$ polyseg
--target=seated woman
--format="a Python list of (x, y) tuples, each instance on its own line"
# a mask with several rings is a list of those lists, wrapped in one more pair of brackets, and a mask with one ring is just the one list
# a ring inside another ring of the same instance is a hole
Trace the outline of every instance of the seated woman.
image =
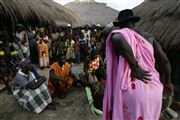
[(94, 102), (94, 106), (98, 109), (102, 110), (103, 96), (104, 88), (105, 72), (104, 67), (104, 63), (100, 55), (99, 56), (96, 50), (92, 50), (91, 53), (91, 55), (87, 57), (87, 58), (84, 64), (84, 70), (86, 77), (88, 80), (89, 86), (90, 86), (93, 97)]
[(54, 108), (49, 106), (49, 105), (52, 101), (49, 91), (47, 87), (44, 82), (46, 81), (46, 78), (41, 76), (39, 79), (37, 79), (31, 70), (32, 69), (32, 65), (30, 61), (25, 59), (20, 64), (20, 68), (21, 68), (16, 75), (14, 79), (13, 88), (13, 94), (15, 98), (19, 104), (21, 106), (29, 111), (33, 112), (38, 113), (42, 112), (48, 105), (49, 107), (47, 108)]
[(74, 76), (71, 71), (71, 66), (70, 64), (66, 62), (66, 57), (63, 53), (62, 55), (58, 55), (58, 62), (56, 62), (51, 65), (50, 72), (50, 78), (48, 84), (51, 95), (55, 95), (55, 94), (61, 98), (64, 98), (65, 96), (65, 92), (67, 92), (72, 85), (74, 80), (73, 77)]

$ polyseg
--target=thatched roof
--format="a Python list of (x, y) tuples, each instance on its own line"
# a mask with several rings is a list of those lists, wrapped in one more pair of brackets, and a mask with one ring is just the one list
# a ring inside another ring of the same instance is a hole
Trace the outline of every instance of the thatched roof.
[(84, 26), (86, 24), (90, 25), (94, 24), (98, 24), (105, 25), (109, 23), (110, 22), (114, 21), (118, 14), (118, 11), (109, 7), (104, 3), (95, 2), (95, 0), (87, 0), (89, 1), (85, 0), (84, 1), (78, 0), (74, 1), (76, 2), (71, 2), (65, 5), (68, 8), (80, 15), (81, 21), (82, 22), (78, 23), (78, 26)]
[(1, 22), (6, 22), (7, 19), (10, 23), (23, 22), (31, 21), (31, 20), (35, 22), (39, 21), (42, 22), (51, 22), (56, 20), (69, 23), (77, 22), (79, 19), (76, 14), (72, 11), (57, 3), (52, 0), (0, 0), (0, 16)]
[(137, 24), (137, 27), (145, 30), (146, 31), (151, 33), (156, 36), (156, 37), (158, 41), (166, 51), (166, 52), (173, 51), (180, 51), (180, 1), (178, 0), (147, 0), (135, 8), (134, 9), (135, 14), (140, 16), (142, 17), (141, 21)]

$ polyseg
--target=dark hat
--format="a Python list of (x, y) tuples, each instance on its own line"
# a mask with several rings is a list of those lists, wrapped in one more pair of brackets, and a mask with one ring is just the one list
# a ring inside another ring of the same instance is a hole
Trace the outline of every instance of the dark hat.
[(137, 22), (141, 19), (140, 18), (139, 16), (134, 16), (134, 15), (133, 11), (129, 9), (125, 9), (125, 10), (120, 11), (118, 16), (114, 22), (113, 23), (114, 26), (116, 27), (123, 23), (124, 22), (128, 21), (129, 20), (136, 22)]

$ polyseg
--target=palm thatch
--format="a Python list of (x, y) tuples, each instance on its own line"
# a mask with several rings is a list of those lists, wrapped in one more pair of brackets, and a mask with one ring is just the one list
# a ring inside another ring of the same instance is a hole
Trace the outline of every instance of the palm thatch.
[(83, 26), (87, 24), (89, 25), (96, 24), (100, 24), (104, 26), (105, 25), (109, 23), (110, 22), (114, 21), (118, 14), (118, 11), (107, 6), (106, 5), (105, 3), (101, 3), (97, 2), (94, 0), (76, 0), (75, 2), (71, 2), (65, 5), (65, 6), (73, 11), (75, 11), (78, 15), (79, 13), (80, 19), (81, 17), (81, 22), (78, 23), (77, 26)]
[(41, 22), (53, 22), (58, 20), (59, 21), (70, 23), (78, 22), (79, 18), (74, 12), (55, 2), (52, 1), (54, 0), (0, 0), (0, 14), (1, 22), (6, 22), (6, 20), (7, 20), (12, 23), (21, 22), (26, 22), (31, 20), (35, 22), (37, 22), (37, 20)]
[(135, 14), (140, 16), (142, 17), (141, 21), (137, 24), (137, 27), (145, 30), (146, 31), (151, 33), (156, 36), (156, 37), (158, 41), (162, 46), (166, 52), (173, 51), (175, 52), (180, 51), (180, 1), (178, 0), (147, 0), (135, 8), (134, 9)]

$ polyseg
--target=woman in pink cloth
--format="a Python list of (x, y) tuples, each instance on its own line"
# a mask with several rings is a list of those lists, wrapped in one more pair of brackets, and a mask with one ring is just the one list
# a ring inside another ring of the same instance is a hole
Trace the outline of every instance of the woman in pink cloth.
[(159, 74), (155, 68), (155, 62), (158, 62), (162, 73), (164, 73), (165, 83), (173, 92), (173, 86), (171, 83), (171, 68), (168, 60), (166, 56), (158, 43), (154, 39), (152, 36), (144, 32), (140, 31), (134, 29), (135, 23), (139, 21), (140, 17), (134, 16), (132, 10), (125, 9), (121, 11), (117, 19), (119, 21), (112, 23), (116, 26), (120, 27), (120, 29), (112, 31), (109, 35), (106, 42), (106, 47), (107, 69), (107, 78), (104, 96), (103, 103), (103, 120), (157, 120), (159, 119), (162, 103), (162, 98), (163, 86), (160, 81), (160, 77)]

